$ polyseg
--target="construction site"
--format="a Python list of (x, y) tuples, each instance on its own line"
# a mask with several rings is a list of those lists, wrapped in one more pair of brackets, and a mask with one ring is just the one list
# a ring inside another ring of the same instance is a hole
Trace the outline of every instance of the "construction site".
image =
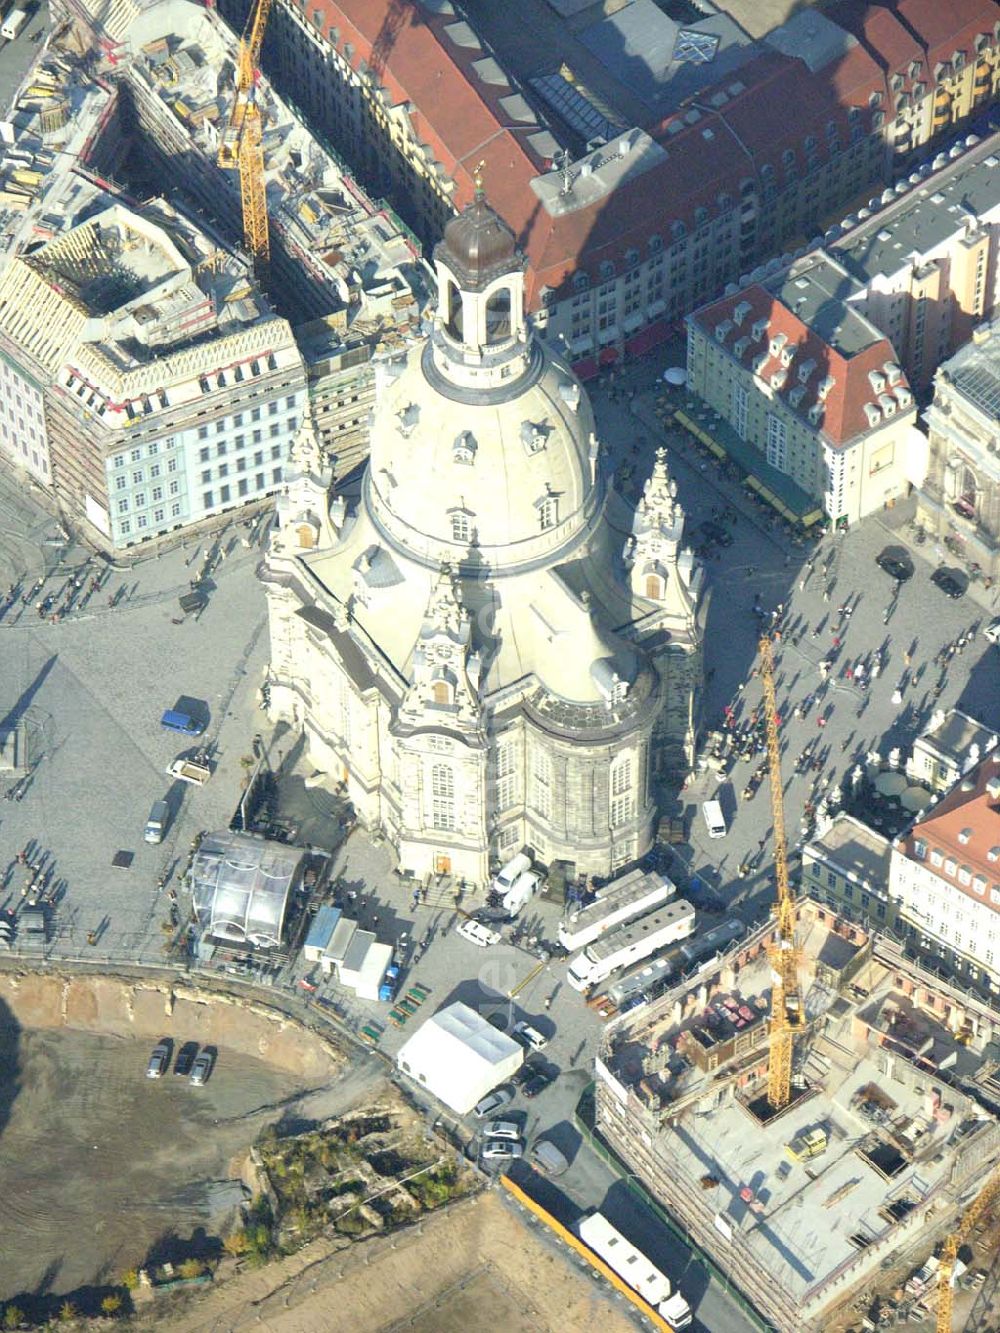
[[(795, 898), (789, 882), (771, 648), (767, 636), (759, 644), (767, 714), (776, 896), (773, 919), (650, 1004), (610, 1021), (596, 1061), (596, 1125), (606, 1141), (705, 1253), (780, 1333), (864, 1326), (851, 1318), (887, 1291), (878, 1323), (919, 1322), (936, 1314), (938, 1333), (950, 1333), (960, 1254), (987, 1217), (1000, 1190), (1000, 1020), (988, 1006), (911, 960), (889, 939), (864, 930), (809, 898)], [(917, 1281), (930, 1257), (932, 1275)]]
[[(307, 422), (341, 477), (365, 457), (376, 364), (416, 335), (434, 282), (416, 244), (392, 213), (368, 199), (333, 153), (322, 146), (272, 92), (255, 65), (269, 6), (257, 6), (258, 32), (238, 40), (212, 11), (177, 0), (167, 0), (127, 13), (127, 46), (113, 58), (88, 46), (86, 29), (66, 23), (48, 39), (14, 100), (0, 152), (0, 245), (7, 259), (0, 322), (6, 376), (30, 406), (27, 418), (11, 413), (0, 429), (0, 450), (55, 495), (66, 513), (86, 523), (94, 543), (120, 549), (268, 497), (279, 487), (292, 438)], [(179, 450), (169, 491), (150, 476), (115, 471), (118, 459), (135, 461), (141, 456)], [(206, 470), (207, 437), (231, 428), (239, 432), (224, 442), (225, 462)], [(261, 397), (267, 401), (229, 415), (240, 399)], [(115, 226), (93, 226), (89, 220), (102, 211)], [(160, 254), (156, 276), (140, 270)]]

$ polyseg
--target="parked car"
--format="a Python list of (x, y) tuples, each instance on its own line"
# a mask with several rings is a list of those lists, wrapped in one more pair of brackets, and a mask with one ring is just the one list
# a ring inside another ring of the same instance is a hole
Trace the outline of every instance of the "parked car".
[(524, 1083), (521, 1089), (523, 1096), (527, 1099), (533, 1099), (551, 1085), (554, 1080), (548, 1073), (538, 1072)]
[(958, 574), (946, 568), (939, 568), (931, 575), (931, 581), (948, 596), (953, 599), (961, 598), (965, 593), (967, 585)]
[(914, 567), (912, 561), (902, 547), (887, 547), (876, 558), (876, 564), (898, 582), (904, 582), (911, 578), (914, 572)]
[(480, 947), (485, 947), (499, 943), (502, 936), (476, 920), (468, 919), (461, 922), (457, 928), (457, 933), (465, 939)]
[(484, 1118), (499, 1110), (513, 1100), (514, 1094), (512, 1089), (503, 1085), (486, 1094), (474, 1107), (474, 1114), (480, 1118)]
[(520, 1142), (516, 1142), (506, 1139), (487, 1139), (482, 1146), (480, 1154), (484, 1160), (493, 1160), (510, 1161), (521, 1158), (523, 1154), (523, 1146)]
[(213, 1070), (215, 1060), (214, 1053), (206, 1048), (196, 1058), (192, 1067), (189, 1081), (192, 1086), (203, 1086), (208, 1080)]
[(511, 1120), (496, 1119), (488, 1122), (483, 1128), (483, 1134), (485, 1138), (493, 1138), (515, 1140), (520, 1140), (521, 1134), (519, 1125)]
[(993, 620), (983, 629), (983, 633), (990, 643), (1000, 647), (1000, 616)]
[(516, 1087), (521, 1088), (526, 1083), (539, 1074), (544, 1072), (543, 1065), (539, 1062), (533, 1062), (529, 1056), (515, 1074), (513, 1080)]
[(157, 1079), (161, 1078), (169, 1066), (171, 1054), (171, 1048), (169, 1042), (161, 1041), (154, 1049), (147, 1064), (146, 1077), (150, 1079)]
[(549, 1140), (543, 1138), (536, 1141), (532, 1148), (530, 1156), (532, 1163), (541, 1173), (551, 1176), (559, 1176), (569, 1168), (569, 1161), (561, 1151)]
[(536, 1029), (525, 1021), (520, 1021), (514, 1025), (511, 1035), (522, 1045), (536, 1051), (543, 1049), (547, 1044), (547, 1039)]
[(199, 1047), (198, 1041), (190, 1041), (183, 1044), (178, 1051), (174, 1066), (174, 1073), (178, 1076), (188, 1076), (191, 1072)]

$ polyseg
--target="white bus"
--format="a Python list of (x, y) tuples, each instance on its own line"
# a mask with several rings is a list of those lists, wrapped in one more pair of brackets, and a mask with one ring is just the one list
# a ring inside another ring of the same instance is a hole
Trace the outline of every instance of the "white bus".
[(692, 1324), (692, 1312), (687, 1302), (678, 1290), (673, 1289), (670, 1282), (637, 1247), (633, 1245), (600, 1213), (594, 1213), (580, 1221), (576, 1228), (579, 1239), (631, 1288), (676, 1329), (684, 1328)]
[(561, 945), (571, 953), (586, 946), (610, 929), (626, 922), (657, 906), (675, 894), (677, 887), (666, 877), (656, 871), (645, 873), (639, 869), (633, 869), (599, 890), (594, 901), (568, 914), (558, 927), (558, 938)]
[(679, 899), (663, 905), (658, 909), (603, 936), (584, 948), (570, 963), (567, 974), (568, 983), (579, 991), (585, 991), (620, 969), (650, 956), (663, 947), (692, 935), (695, 925), (695, 910), (687, 900)]

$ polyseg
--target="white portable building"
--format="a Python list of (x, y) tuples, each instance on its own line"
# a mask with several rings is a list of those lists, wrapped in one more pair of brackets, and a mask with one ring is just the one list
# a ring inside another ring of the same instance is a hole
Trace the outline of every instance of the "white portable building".
[(402, 1047), (397, 1056), (397, 1065), (403, 1072), (453, 1110), (464, 1115), (489, 1091), (511, 1077), (524, 1061), (524, 1050), (514, 1039), (495, 1028), (482, 1016), (462, 1002), (455, 1002), (427, 1019)]
[(374, 1001), (379, 1000), (379, 990), (387, 969), (392, 960), (393, 950), (391, 945), (377, 942), (371, 944), (357, 973), (355, 988), (357, 996), (362, 999)]

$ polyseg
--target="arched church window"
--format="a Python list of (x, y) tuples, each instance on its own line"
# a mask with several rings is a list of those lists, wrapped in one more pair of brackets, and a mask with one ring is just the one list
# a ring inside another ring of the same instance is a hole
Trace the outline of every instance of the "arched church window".
[(447, 291), (448, 304), (447, 323), (447, 333), (460, 342), (463, 338), (463, 308), (461, 292), (455, 283), (449, 280)]
[(489, 296), (486, 307), (486, 335), (487, 345), (492, 345), (510, 338), (511, 328), (511, 296), (509, 288), (504, 287)]
[(433, 765), (431, 777), (432, 811), (432, 824), (435, 829), (450, 830), (455, 827), (454, 808), (454, 777), (450, 765), (440, 763)]
[(977, 482), (975, 474), (969, 466), (964, 466), (961, 473), (959, 496), (955, 507), (966, 517), (972, 519), (976, 514), (977, 490)]
[(646, 576), (646, 597), (652, 600), (661, 600), (663, 596), (663, 579), (657, 574), (650, 574)]

